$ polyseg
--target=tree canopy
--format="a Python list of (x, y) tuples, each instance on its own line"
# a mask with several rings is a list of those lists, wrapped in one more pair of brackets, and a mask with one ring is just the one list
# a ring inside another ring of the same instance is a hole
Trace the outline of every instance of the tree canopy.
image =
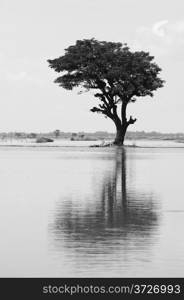
[[(131, 51), (127, 44), (118, 43), (112, 42), (100, 41), (93, 39), (76, 40), (76, 44), (65, 49), (65, 54), (57, 59), (48, 59), (49, 66), (57, 72), (62, 74), (54, 81), (67, 90), (71, 90), (76, 87), (82, 87), (84, 91), (94, 89), (94, 96), (100, 100), (98, 105), (92, 108), (91, 111), (103, 114), (113, 120), (119, 133), (123, 138), (116, 143), (122, 144), (127, 127), (137, 121), (130, 116), (129, 121), (126, 117), (126, 108), (128, 103), (137, 101), (139, 97), (152, 96), (154, 91), (163, 86), (164, 81), (158, 77), (161, 69), (154, 61), (154, 57), (147, 52), (141, 51)], [(117, 105), (121, 103), (121, 117), (117, 112)]]

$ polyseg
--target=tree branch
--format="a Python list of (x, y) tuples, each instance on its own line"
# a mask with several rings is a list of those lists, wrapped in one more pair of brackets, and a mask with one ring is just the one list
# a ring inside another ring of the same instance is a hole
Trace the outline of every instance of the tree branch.
[(100, 108), (96, 107), (94, 107), (91, 109), (90, 110), (91, 112), (95, 112), (104, 114), (105, 115), (111, 119), (113, 120), (113, 116), (111, 112), (108, 110), (102, 105), (100, 105)]
[(127, 120), (127, 125), (134, 124), (135, 123), (137, 119), (136, 118), (132, 118), (132, 117), (131, 115), (128, 121)]
[(97, 93), (93, 96), (100, 98), (100, 99), (105, 105), (107, 109), (111, 109), (110, 105), (106, 100), (105, 96), (104, 95), (100, 93)]
[(126, 123), (127, 122), (126, 115), (126, 110), (128, 102), (127, 104), (127, 102), (122, 100), (121, 115), (121, 117), (122, 123)]
[[(101, 81), (102, 80), (97, 79), (96, 82), (96, 84), (98, 84), (100, 91), (101, 89), (102, 94), (98, 93), (94, 96), (101, 98), (100, 99), (104, 104), (105, 106), (106, 107), (98, 105), (100, 106), (100, 111), (99, 110), (99, 108), (95, 109), (95, 111), (101, 112), (106, 115), (114, 121), (115, 123), (120, 125), (121, 123), (121, 121), (117, 113), (117, 106), (114, 101), (113, 96), (109, 95), (112, 93), (107, 92), (105, 88), (106, 88), (106, 83)], [(103, 111), (101, 110), (102, 108), (103, 110)], [(112, 109), (112, 113), (111, 111)]]

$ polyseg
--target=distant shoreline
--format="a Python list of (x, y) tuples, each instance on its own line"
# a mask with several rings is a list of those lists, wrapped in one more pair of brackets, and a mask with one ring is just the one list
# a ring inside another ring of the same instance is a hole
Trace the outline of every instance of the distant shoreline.
[(184, 149), (184, 145), (182, 146), (142, 146), (138, 145), (134, 146), (130, 145), (117, 146), (115, 145), (107, 146), (89, 145), (84, 146), (76, 145), (77, 146), (69, 145), (42, 145), (38, 144), (40, 145), (0, 145), (0, 148), (27, 148), (42, 149), (42, 148), (46, 149), (57, 148), (57, 149), (62, 148), (60, 149), (67, 148), (71, 148), (75, 149), (79, 148), (90, 149), (106, 149), (125, 148), (132, 148), (137, 149), (135, 148), (144, 149)]
[[(87, 132), (82, 131), (80, 132), (64, 132), (58, 129), (51, 132), (20, 132), (14, 131), (16, 132), (0, 132), (0, 141), (14, 140), (19, 141), (28, 139), (34, 141), (35, 139), (46, 138), (57, 140), (80, 141), (87, 141), (91, 142), (101, 140), (108, 140), (110, 141), (115, 139), (115, 133), (105, 131)], [(150, 132), (140, 131), (127, 131), (126, 136), (126, 140), (132, 140), (130, 141), (138, 140), (142, 140), (142, 139), (150, 141), (172, 141), (184, 143), (184, 133), (180, 132), (176, 133), (163, 133), (154, 131)]]
[[(45, 148), (50, 149), (55, 148), (59, 149), (66, 148), (116, 148), (119, 146), (113, 145), (113, 138), (109, 139), (96, 139), (92, 140), (76, 139), (72, 140), (67, 138), (62, 139), (60, 138), (49, 139), (45, 138), (8, 138), (6, 139), (0, 139), (0, 148), (29, 148), (39, 148), (37, 149)], [(154, 139), (142, 138), (134, 139), (130, 139), (126, 138), (124, 142), (124, 148), (153, 148), (151, 149), (158, 148), (184, 148), (184, 141), (178, 140)]]

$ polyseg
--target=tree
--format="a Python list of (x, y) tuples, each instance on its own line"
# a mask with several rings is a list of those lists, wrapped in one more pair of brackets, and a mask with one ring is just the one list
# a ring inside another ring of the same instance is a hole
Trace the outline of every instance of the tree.
[[(54, 81), (67, 90), (71, 90), (76, 87), (82, 87), (82, 91), (94, 90), (94, 96), (99, 99), (99, 104), (91, 109), (92, 112), (100, 113), (111, 119), (114, 123), (116, 128), (116, 136), (114, 144), (119, 145), (123, 145), (125, 134), (128, 126), (135, 123), (136, 119), (131, 116), (127, 118), (126, 113), (127, 105), (136, 101), (139, 97), (152, 96), (154, 91), (163, 86), (164, 81), (158, 77), (161, 69), (153, 60), (155, 58), (147, 52), (141, 51), (132, 52), (126, 44), (102, 41), (92, 39), (76, 40), (76, 44), (65, 49), (65, 54), (58, 58), (48, 60), (49, 66), (59, 73), (63, 73)], [(118, 104), (120, 107), (121, 113), (118, 112)]]
[(60, 131), (61, 130), (57, 129), (53, 132), (55, 137), (58, 138), (60, 135)]
[(35, 139), (37, 136), (37, 134), (36, 133), (31, 133), (26, 136), (29, 138)]
[(15, 138), (21, 138), (23, 134), (20, 132), (15, 132)]

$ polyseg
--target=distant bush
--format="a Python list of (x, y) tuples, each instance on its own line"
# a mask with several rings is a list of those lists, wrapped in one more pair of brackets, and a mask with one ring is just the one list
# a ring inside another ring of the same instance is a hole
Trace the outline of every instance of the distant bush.
[(39, 137), (41, 138), (37, 138), (36, 143), (42, 143), (53, 142), (54, 140), (49, 138), (43, 137)]

